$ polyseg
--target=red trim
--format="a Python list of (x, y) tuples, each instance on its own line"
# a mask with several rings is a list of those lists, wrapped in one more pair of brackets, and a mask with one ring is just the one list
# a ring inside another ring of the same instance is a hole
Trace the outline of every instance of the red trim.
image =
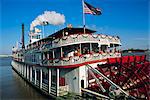
[[(42, 66), (39, 64), (35, 64), (27, 63), (19, 61), (16, 62), (18, 62), (27, 64), (37, 67), (42, 67), (55, 68), (75, 68), (80, 67), (84, 65), (96, 63), (100, 62), (104, 62), (108, 60), (106, 59), (101, 59), (103, 60), (98, 60), (86, 62), (78, 64), (71, 65), (61, 66), (43, 66), (42, 64)], [(15, 61), (16, 61), (16, 60), (15, 59)]]

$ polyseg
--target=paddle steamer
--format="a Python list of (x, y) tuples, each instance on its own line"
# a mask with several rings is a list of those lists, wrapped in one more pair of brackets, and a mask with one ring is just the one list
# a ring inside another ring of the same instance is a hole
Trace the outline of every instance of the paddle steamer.
[[(99, 96), (99, 97), (107, 99), (114, 98), (123, 94), (127, 97), (131, 97), (132, 98), (136, 97), (147, 98), (147, 91), (143, 90), (144, 92), (139, 95), (135, 92), (137, 87), (135, 87), (134, 91), (127, 89), (133, 88), (140, 82), (144, 83), (148, 76), (143, 74), (143, 76), (139, 76), (136, 78), (131, 78), (134, 77), (131, 73), (137, 74), (138, 69), (144, 70), (148, 65), (143, 66), (144, 62), (137, 67), (133, 68), (131, 72), (130, 68), (132, 68), (132, 63), (130, 66), (130, 61), (132, 62), (141, 61), (145, 61), (143, 56), (141, 57), (137, 56), (136, 58), (132, 56), (130, 57), (121, 57), (120, 48), (121, 44), (119, 36), (113, 36), (101, 34), (97, 34), (96, 31), (89, 29), (85, 29), (85, 33), (83, 28), (75, 28), (70, 25), (46, 37), (41, 39), (40, 33), (36, 32), (34, 33), (30, 33), (30, 43), (25, 46), (24, 43), (24, 25), (22, 25), (22, 48), (18, 48), (14, 47), (12, 53), (13, 57), (12, 64), (13, 69), (27, 81), (44, 93), (55, 97), (67, 95), (69, 93), (74, 93), (77, 95), (82, 95), (83, 93), (87, 93), (95, 95), (95, 97)], [(149, 88), (144, 84), (145, 88), (143, 89)], [(128, 67), (125, 66), (129, 63)], [(141, 66), (145, 68), (141, 69)], [(141, 90), (136, 90), (140, 92)]]
[[(95, 7), (82, 0), (83, 14), (83, 28), (75, 28), (70, 24), (65, 28), (58, 31), (46, 37), (40, 35), (45, 31), (40, 32), (35, 26), (46, 25), (51, 24), (53, 25), (51, 21), (54, 20), (58, 21), (60, 19), (64, 19), (58, 24), (62, 24), (65, 22), (64, 15), (55, 12), (51, 12), (45, 11), (44, 14), (38, 16), (31, 24), (29, 38), (30, 36), (29, 43), (25, 47), (24, 40), (24, 25), (22, 24), (22, 48), (14, 47), (12, 51), (13, 58), (12, 63), (13, 68), (18, 74), (35, 87), (44, 93), (56, 97), (61, 97), (68, 96), (68, 94), (75, 94), (75, 95), (92, 97), (92, 99), (100, 98), (107, 99), (116, 99), (120, 100), (133, 99), (145, 99), (149, 100), (150, 81), (149, 66), (150, 64), (145, 54), (143, 55), (134, 55), (129, 52), (126, 56), (122, 56), (120, 49), (121, 44), (119, 36), (112, 36), (103, 34), (99, 34), (95, 31), (90, 29), (85, 29), (85, 14), (99, 15), (103, 14), (102, 13), (101, 9)], [(51, 14), (57, 15), (57, 18), (53, 16), (51, 19)], [(58, 18), (61, 16), (63, 18)]]

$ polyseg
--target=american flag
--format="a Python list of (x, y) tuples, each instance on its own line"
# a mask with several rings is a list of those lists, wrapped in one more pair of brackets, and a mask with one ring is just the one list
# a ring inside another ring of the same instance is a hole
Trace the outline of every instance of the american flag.
[(84, 13), (87, 14), (100, 15), (102, 14), (100, 9), (98, 8), (96, 8), (85, 2), (84, 3)]

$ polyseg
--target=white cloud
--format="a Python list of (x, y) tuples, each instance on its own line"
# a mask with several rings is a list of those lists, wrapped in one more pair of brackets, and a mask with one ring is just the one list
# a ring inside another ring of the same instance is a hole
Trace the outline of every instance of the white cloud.
[(54, 11), (44, 11), (44, 13), (40, 15), (36, 18), (35, 18), (34, 22), (33, 20), (30, 26), (30, 30), (34, 30), (32, 29), (38, 25), (42, 25), (44, 21), (45, 22), (48, 22), (48, 24), (55, 25), (60, 25), (65, 23), (65, 16), (63, 14), (57, 13)]

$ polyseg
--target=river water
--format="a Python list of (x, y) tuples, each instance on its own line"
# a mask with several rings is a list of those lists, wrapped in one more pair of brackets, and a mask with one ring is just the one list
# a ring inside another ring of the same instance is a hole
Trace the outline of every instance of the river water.
[(34, 88), (26, 82), (12, 69), (11, 64), (11, 57), (6, 57), (8, 58), (0, 58), (0, 100), (28, 100), (26, 99), (33, 100), (48, 100), (48, 98), (44, 95), (39, 92)]

